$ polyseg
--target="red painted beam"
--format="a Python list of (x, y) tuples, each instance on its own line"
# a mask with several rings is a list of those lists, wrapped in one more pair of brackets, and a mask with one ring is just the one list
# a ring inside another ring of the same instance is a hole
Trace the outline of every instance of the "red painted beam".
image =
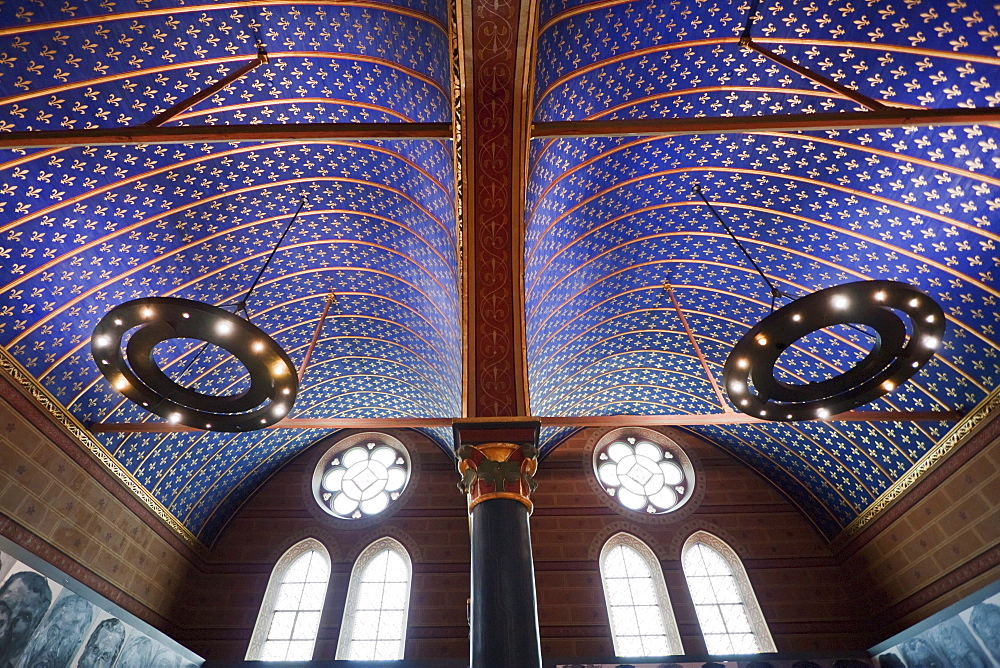
[[(533, 417), (545, 426), (591, 427), (637, 426), (685, 426), (764, 423), (768, 421), (737, 412), (697, 415), (682, 414), (676, 415), (646, 416), (624, 415), (609, 416)], [(287, 418), (266, 429), (331, 429), (354, 428), (374, 429), (393, 428), (451, 427), (456, 418)], [(850, 411), (824, 419), (809, 420), (824, 422), (871, 422), (888, 421), (903, 422), (926, 421), (958, 421), (965, 415), (960, 411)], [(202, 431), (185, 425), (156, 422), (142, 423), (95, 423), (90, 426), (90, 432), (162, 433)]]

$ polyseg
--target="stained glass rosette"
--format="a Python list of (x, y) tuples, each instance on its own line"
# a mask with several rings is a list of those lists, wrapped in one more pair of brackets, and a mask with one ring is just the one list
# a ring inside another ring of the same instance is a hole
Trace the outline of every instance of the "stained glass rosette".
[(409, 480), (409, 467), (405, 457), (388, 445), (371, 442), (349, 448), (329, 462), (320, 482), (322, 500), (335, 516), (345, 519), (358, 519), (380, 513), (399, 497)]
[(649, 441), (630, 437), (626, 439), (612, 442), (597, 453), (595, 462), (596, 474), (601, 485), (609, 495), (616, 497), (621, 504), (631, 510), (655, 514), (668, 512), (677, 508), (686, 498), (685, 493), (691, 484), (685, 471), (672, 452)]

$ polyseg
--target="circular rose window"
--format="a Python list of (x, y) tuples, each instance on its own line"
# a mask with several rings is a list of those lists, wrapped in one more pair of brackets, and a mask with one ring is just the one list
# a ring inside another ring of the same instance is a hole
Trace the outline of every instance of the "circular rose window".
[(318, 501), (323, 509), (335, 516), (344, 519), (359, 519), (380, 513), (401, 495), (409, 479), (410, 463), (405, 448), (382, 437), (372, 439), (370, 434), (364, 440), (351, 439), (336, 446), (320, 460), (314, 479), (314, 489)]
[(693, 485), (693, 470), (688, 459), (681, 450), (660, 445), (644, 438), (629, 437), (614, 440), (596, 449), (594, 453), (595, 472), (602, 488), (628, 509), (652, 514), (665, 513), (678, 509), (690, 496)]

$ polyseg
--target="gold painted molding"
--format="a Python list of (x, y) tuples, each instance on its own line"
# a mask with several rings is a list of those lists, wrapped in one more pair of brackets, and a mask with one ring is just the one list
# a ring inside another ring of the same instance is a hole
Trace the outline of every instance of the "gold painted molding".
[(1000, 404), (1000, 388), (995, 389), (946, 434), (935, 446), (921, 457), (904, 476), (899, 479), (884, 492), (853, 521), (838, 534), (831, 543), (834, 547), (841, 547), (877, 518), (910, 488), (920, 480), (933, 468), (972, 436), (975, 431), (991, 416)]
[(174, 533), (186, 543), (202, 553), (208, 550), (193, 533), (189, 530), (115, 459), (89, 432), (86, 427), (67, 411), (58, 400), (33, 377), (4, 347), (0, 346), (0, 371), (30, 400), (85, 451), (108, 470), (120, 483)]

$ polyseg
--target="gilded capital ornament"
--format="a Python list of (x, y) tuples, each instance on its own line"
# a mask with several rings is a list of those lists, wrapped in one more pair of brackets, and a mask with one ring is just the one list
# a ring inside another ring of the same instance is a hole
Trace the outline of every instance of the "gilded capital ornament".
[(496, 442), (473, 445), (463, 445), (458, 451), (458, 470), (463, 479), (458, 483), (459, 490), (468, 495), (469, 512), (479, 503), (490, 499), (501, 498), (514, 499), (524, 504), (530, 513), (534, 507), (529, 497), (536, 487), (533, 476), (537, 468), (537, 450), (534, 446), (512, 443)]

